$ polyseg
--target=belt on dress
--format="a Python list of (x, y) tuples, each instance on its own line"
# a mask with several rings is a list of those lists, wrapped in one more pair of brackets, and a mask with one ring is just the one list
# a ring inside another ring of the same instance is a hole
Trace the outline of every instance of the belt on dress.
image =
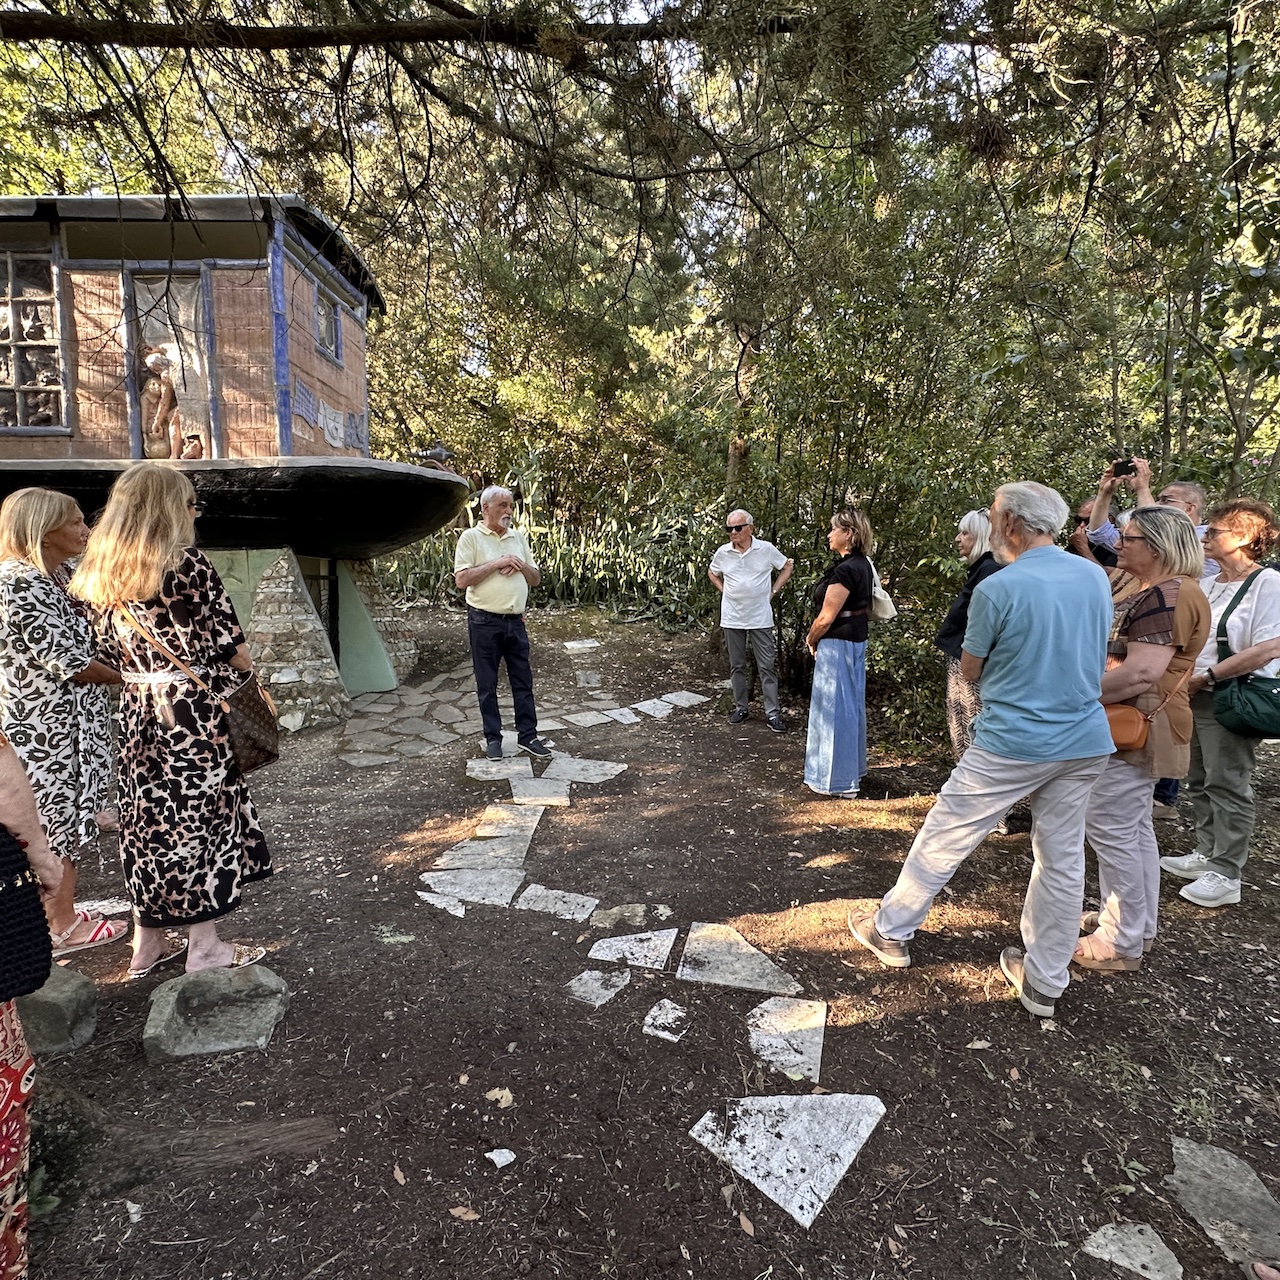
[[(176, 668), (169, 668), (164, 670), (143, 672), (125, 670), (121, 672), (122, 682), (127, 684), (152, 686), (188, 680), (192, 677)], [(194, 664), (191, 669), (200, 677), (208, 677), (208, 668)]]

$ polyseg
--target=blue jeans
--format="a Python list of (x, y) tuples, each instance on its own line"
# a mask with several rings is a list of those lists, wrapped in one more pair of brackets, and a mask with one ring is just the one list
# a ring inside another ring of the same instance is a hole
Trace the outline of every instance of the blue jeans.
[(502, 734), (502, 722), (497, 693), (499, 665), (505, 660), (513, 697), (518, 740), (525, 743), (538, 735), (529, 642), (522, 615), (495, 614), (468, 606), (468, 633), (484, 734), (487, 741), (500, 741)]

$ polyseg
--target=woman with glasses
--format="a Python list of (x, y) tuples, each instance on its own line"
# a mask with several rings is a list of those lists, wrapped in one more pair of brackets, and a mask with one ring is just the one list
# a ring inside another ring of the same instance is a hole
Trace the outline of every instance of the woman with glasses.
[(1198, 582), (1204, 556), (1192, 522), (1181, 510), (1150, 505), (1135, 510), (1119, 539), (1117, 568), (1107, 571), (1117, 597), (1101, 694), (1104, 705), (1128, 704), (1151, 717), (1145, 746), (1135, 750), (1116, 750), (1090, 792), (1084, 832), (1098, 859), (1100, 911), (1082, 919), (1082, 928), (1094, 930), (1082, 939), (1073, 958), (1080, 966), (1107, 971), (1138, 970), (1157, 933), (1160, 857), (1152, 820), (1155, 779), (1183, 777), (1189, 764), (1192, 723), (1186, 683), (1209, 630), (1209, 607)]
[(864, 512), (853, 508), (833, 515), (827, 544), (839, 558), (816, 584), (813, 600), (817, 614), (805, 640), (815, 662), (808, 727), (804, 782), (815, 793), (842, 799), (855, 799), (866, 768), (865, 656), (872, 588), (871, 556), (875, 548), (870, 522)]
[[(136, 924), (130, 978), (140, 978), (187, 950), (186, 971), (248, 965), (262, 958), (265, 949), (225, 943), (218, 935), (217, 922), (239, 906), (245, 884), (271, 875), (271, 860), (249, 791), (235, 761), (220, 700), (238, 688), (253, 670), (249, 652), (227, 592), (209, 560), (192, 545), (197, 504), (189, 479), (175, 467), (143, 461), (117, 479), (70, 587), (94, 608), (103, 647), (116, 658), (123, 677), (120, 797), (120, 852)], [(165, 929), (185, 925), (189, 938), (175, 948), (167, 945)], [(175, 659), (195, 672), (208, 688), (191, 679)]]
[[(1180, 896), (1202, 907), (1216, 907), (1237, 904), (1256, 814), (1252, 784), (1257, 740), (1226, 729), (1214, 716), (1212, 690), (1219, 683), (1251, 674), (1275, 676), (1280, 668), (1280, 572), (1259, 566), (1280, 537), (1276, 514), (1267, 503), (1249, 499), (1235, 499), (1210, 509), (1203, 537), (1205, 553), (1218, 563), (1219, 572), (1203, 581), (1212, 615), (1211, 628), (1189, 685), (1195, 728), (1187, 786), (1195, 819), (1196, 849), (1188, 854), (1160, 859), (1163, 870), (1190, 882), (1181, 889)], [(1220, 621), (1234, 603), (1224, 628), (1231, 656), (1220, 660), (1217, 637)]]
[(954, 757), (957, 762), (972, 743), (972, 725), (982, 707), (978, 686), (964, 678), (960, 669), (960, 660), (972, 593), (977, 584), (1002, 568), (990, 550), (990, 520), (987, 510), (972, 510), (959, 520), (955, 544), (968, 569), (962, 590), (952, 603), (935, 640), (946, 659), (946, 683), (945, 708)]
[(111, 780), (112, 754), (109, 705), (104, 686), (121, 682), (117, 670), (97, 658), (90, 626), (64, 588), (72, 561), (83, 552), (89, 532), (77, 503), (64, 493), (34, 486), (12, 492), (0, 506), (0, 725), (22, 762), (31, 784), (51, 848), (64, 865), (59, 891), (45, 903), (56, 956), (104, 945), (124, 936), (128, 926), (74, 905), (80, 848), (98, 836), (96, 818), (104, 814)]

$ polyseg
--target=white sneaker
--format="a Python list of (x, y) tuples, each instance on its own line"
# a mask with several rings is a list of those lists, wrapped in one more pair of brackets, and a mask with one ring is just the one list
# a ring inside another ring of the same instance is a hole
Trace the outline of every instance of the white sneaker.
[(1190, 854), (1161, 857), (1159, 860), (1161, 869), (1177, 877), (1188, 880), (1197, 880), (1208, 870), (1209, 860), (1202, 854), (1195, 852)]
[(1180, 889), (1180, 897), (1204, 907), (1216, 907), (1240, 903), (1240, 880), (1227, 877), (1216, 871), (1207, 871), (1193, 882)]

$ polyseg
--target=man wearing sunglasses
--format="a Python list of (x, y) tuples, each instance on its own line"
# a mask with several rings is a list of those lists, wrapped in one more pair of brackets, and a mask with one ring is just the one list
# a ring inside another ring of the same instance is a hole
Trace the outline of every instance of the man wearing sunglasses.
[(760, 677), (766, 722), (771, 730), (780, 734), (786, 730), (781, 714), (775, 670), (776, 647), (771, 599), (784, 587), (793, 570), (794, 561), (784, 556), (772, 543), (754, 537), (752, 516), (740, 509), (729, 513), (726, 525), (730, 541), (716, 550), (707, 575), (722, 595), (721, 622), (728, 648), (735, 708), (728, 718), (733, 725), (749, 719), (750, 684), (747, 668), (747, 648), (750, 643)]

